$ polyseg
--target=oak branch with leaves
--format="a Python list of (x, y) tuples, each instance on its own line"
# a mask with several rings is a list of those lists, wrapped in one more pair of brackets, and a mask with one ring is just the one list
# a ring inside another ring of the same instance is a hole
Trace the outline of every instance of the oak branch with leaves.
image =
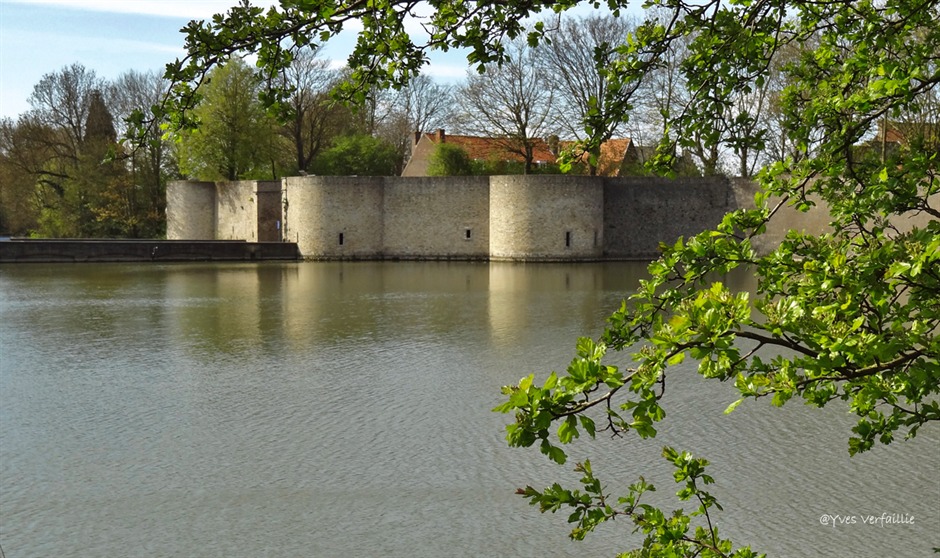
[[(775, 66), (787, 84), (779, 99), (783, 132), (795, 150), (791, 157), (759, 171), (755, 208), (729, 213), (715, 229), (665, 246), (638, 290), (611, 317), (601, 337), (578, 341), (576, 356), (564, 375), (551, 374), (540, 384), (531, 376), (505, 389), (507, 399), (497, 410), (515, 414), (507, 436), (513, 446), (535, 446), (559, 464), (567, 459), (562, 447), (583, 432), (590, 436), (603, 429), (652, 438), (668, 404), (663, 388), (673, 365), (693, 358), (703, 379), (731, 380), (742, 399), (768, 399), (775, 406), (797, 398), (820, 407), (841, 399), (858, 416), (847, 443), (850, 454), (916, 434), (921, 426), (940, 420), (940, 211), (938, 171), (940, 122), (925, 120), (940, 83), (940, 13), (937, 0), (731, 0), (650, 0), (657, 9), (607, 61), (605, 99), (595, 99), (584, 120), (588, 153), (629, 117), (636, 87), (673, 42), (683, 41), (681, 70), (689, 91), (687, 104), (670, 115), (653, 167), (668, 170), (678, 149), (729, 137), (728, 116), (738, 100), (760, 86), (783, 51), (788, 60)], [(283, 0), (277, 10), (238, 5), (224, 15), (186, 27), (188, 57), (167, 67), (174, 89), (154, 115), (181, 126), (207, 71), (231, 55), (256, 53), (258, 71), (267, 79), (266, 102), (274, 105), (286, 97), (277, 76), (289, 65), (296, 49), (328, 41), (354, 20), (362, 26), (341, 96), (360, 101), (369, 87), (400, 87), (418, 74), (433, 49), (467, 48), (470, 65), (500, 64), (507, 42), (523, 35), (532, 45), (546, 39), (539, 24), (527, 31), (525, 19), (548, 10), (561, 13), (582, 3), (619, 13), (626, 2), (410, 0)], [(718, 536), (710, 514), (719, 506), (703, 488), (712, 480), (703, 471), (706, 461), (668, 448), (663, 455), (675, 466), (680, 498), (698, 504), (693, 512), (668, 515), (639, 500), (650, 487), (641, 481), (616, 502), (605, 495), (588, 462), (576, 465), (583, 476), (581, 488), (521, 489), (522, 494), (546, 511), (570, 507), (575, 539), (611, 517), (628, 515), (645, 538), (633, 556), (753, 556), (748, 547), (737, 549)], [(783, 205), (805, 211), (828, 212), (832, 232), (814, 235), (793, 231), (769, 253), (758, 253), (752, 244)], [(753, 116), (743, 111), (729, 120), (747, 134), (723, 139), (741, 148), (761, 149), (767, 132), (748, 123)], [(757, 276), (756, 293), (736, 293), (711, 279), (740, 267)], [(632, 360), (629, 369), (604, 364), (608, 351), (628, 352)], [(887, 129), (911, 131), (888, 148)], [(427, 32), (417, 39), (406, 31), (413, 21)], [(599, 425), (589, 416), (599, 409), (604, 419)]]

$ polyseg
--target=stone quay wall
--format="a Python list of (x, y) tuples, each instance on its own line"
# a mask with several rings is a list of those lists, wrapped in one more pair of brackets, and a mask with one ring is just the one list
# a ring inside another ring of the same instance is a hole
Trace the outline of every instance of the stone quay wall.
[(305, 259), (444, 259), (530, 261), (595, 261), (609, 259), (651, 259), (659, 254), (659, 245), (714, 227), (726, 212), (753, 204), (754, 184), (720, 177), (670, 180), (654, 178), (613, 178), (555, 175), (481, 177), (348, 177), (316, 176), (288, 177), (279, 182), (242, 181), (233, 183), (175, 182), (168, 186), (168, 239), (275, 240), (294, 242)]

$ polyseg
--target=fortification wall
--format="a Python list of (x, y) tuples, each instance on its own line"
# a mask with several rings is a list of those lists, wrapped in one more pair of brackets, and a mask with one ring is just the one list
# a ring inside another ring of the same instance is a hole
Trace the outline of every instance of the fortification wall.
[(383, 253), (385, 257), (411, 259), (432, 258), (485, 259), (489, 257), (490, 241), (490, 204), (489, 181), (487, 177), (453, 177), (395, 178), (390, 177), (384, 179), (384, 216)]
[(495, 260), (555, 261), (601, 259), (603, 255), (604, 189), (602, 181), (593, 177), (550, 175), (531, 175), (527, 176), (495, 176), (490, 178), (490, 257)]
[[(762, 254), (770, 252), (777, 247), (791, 230), (813, 234), (831, 232), (831, 216), (827, 206), (818, 195), (809, 195), (808, 199), (817, 204), (808, 211), (804, 212), (787, 203), (779, 207), (773, 217), (767, 225), (765, 233), (753, 240), (752, 245), (757, 252)], [(925, 228), (935, 218), (929, 214), (915, 211), (908, 211), (903, 215), (894, 217), (889, 221), (901, 233), (910, 232), (914, 227)], [(730, 179), (738, 207), (754, 208), (753, 198), (758, 189), (757, 184), (749, 179)], [(928, 204), (932, 207), (940, 207), (940, 193), (928, 196)], [(773, 207), (782, 200), (778, 197), (770, 197), (768, 203)]]
[(234, 240), (257, 241), (258, 222), (257, 181), (236, 181), (234, 182), (220, 182), (216, 184), (216, 223), (215, 240)]
[(216, 193), (215, 184), (211, 182), (185, 181), (175, 181), (167, 184), (166, 196), (167, 236), (167, 240), (215, 240), (216, 206)]
[(680, 236), (687, 237), (697, 234), (718, 224), (725, 213), (736, 208), (737, 200), (727, 179), (723, 177), (671, 179), (644, 177), (625, 177), (604, 179), (604, 214), (605, 256), (610, 258), (637, 259), (647, 259), (659, 256), (659, 243), (674, 243)]
[[(809, 196), (817, 205), (807, 212), (803, 212), (786, 203), (779, 208), (766, 226), (765, 233), (752, 239), (752, 246), (758, 254), (765, 254), (771, 252), (781, 243), (790, 230), (814, 233), (816, 234), (831, 230), (829, 223), (831, 219), (828, 209), (821, 199), (815, 196)], [(735, 201), (736, 208), (755, 208), (754, 197), (758, 190), (757, 183), (747, 179), (735, 178), (730, 180)], [(772, 197), (767, 200), (772, 207), (782, 200), (778, 197)]]
[(284, 178), (284, 240), (297, 243), (303, 258), (376, 258), (382, 255), (384, 230), (383, 177), (336, 177), (305, 176)]
[[(167, 185), (168, 240), (231, 240), (296, 242), (303, 257), (313, 259), (478, 259), (530, 261), (578, 261), (608, 259), (648, 259), (658, 256), (660, 243), (673, 243), (678, 236), (688, 237), (715, 226), (727, 211), (752, 206), (756, 185), (748, 180), (717, 178), (709, 179), (603, 178), (579, 176), (539, 175), (529, 176), (388, 178), (376, 177), (291, 177), (279, 182), (248, 181), (224, 183), (181, 181)], [(766, 234), (753, 241), (758, 253), (772, 250), (790, 229), (818, 232), (826, 229), (830, 215), (820, 206), (805, 214), (785, 205), (770, 223)], [(908, 229), (913, 221), (906, 220), (900, 226)]]

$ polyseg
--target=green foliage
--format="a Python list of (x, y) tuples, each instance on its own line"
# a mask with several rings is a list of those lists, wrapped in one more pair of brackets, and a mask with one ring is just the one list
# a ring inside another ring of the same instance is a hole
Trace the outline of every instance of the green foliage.
[(39, 208), (35, 198), (36, 184), (35, 176), (29, 170), (29, 161), (17, 161), (19, 155), (25, 156), (29, 155), (38, 156), (42, 150), (19, 147), (24, 139), (25, 130), (14, 123), (11, 119), (3, 118), (0, 122), (0, 234), (7, 234), (17, 236), (26, 236), (38, 226)]
[(44, 237), (106, 237), (153, 238), (165, 235), (165, 184), (170, 173), (166, 159), (166, 144), (154, 132), (140, 149), (128, 152), (117, 141), (116, 125), (122, 114), (152, 103), (162, 84), (155, 75), (127, 74), (112, 84), (106, 84), (77, 63), (42, 77), (29, 99), (33, 109), (16, 120), (2, 119), (0, 127), (0, 230), (18, 235)]
[(252, 69), (240, 58), (234, 58), (223, 65), (217, 67), (210, 76), (210, 81), (205, 85), (201, 102), (193, 108), (193, 115), (199, 122), (198, 128), (183, 130), (180, 135), (178, 152), (180, 169), (184, 175), (205, 181), (274, 178), (278, 176), (278, 143), (284, 140), (277, 133), (275, 122), (267, 113), (259, 100), (260, 85)]
[[(754, 209), (729, 213), (717, 228), (663, 247), (663, 257), (649, 265), (650, 278), (612, 316), (599, 341), (579, 340), (578, 355), (563, 377), (552, 375), (539, 387), (531, 376), (504, 390), (509, 400), (496, 409), (516, 414), (506, 436), (511, 445), (527, 446), (541, 439), (540, 450), (556, 461), (565, 462), (561, 446), (576, 436), (577, 417), (598, 404), (608, 408), (605, 429), (617, 433), (632, 431), (644, 439), (656, 435), (655, 425), (665, 417), (662, 389), (671, 368), (687, 358), (695, 359), (702, 378), (732, 381), (740, 398), (727, 407), (730, 413), (745, 399), (767, 399), (777, 407), (797, 398), (818, 407), (840, 400), (857, 416), (847, 447), (851, 455), (900, 436), (913, 437), (921, 426), (940, 420), (940, 212), (937, 208), (937, 151), (920, 149), (915, 141), (886, 158), (853, 156), (856, 144), (880, 116), (907, 109), (919, 92), (940, 83), (940, 74), (929, 53), (940, 52), (937, 3), (926, 7), (891, 1), (885, 9), (862, 3), (857, 13), (833, 2), (821, 11), (792, 1), (797, 18), (787, 20), (776, 7), (746, 4), (707, 8), (712, 17), (678, 19), (670, 29), (649, 25), (638, 31), (631, 53), (650, 52), (675, 36), (688, 33), (695, 37), (686, 64), (688, 78), (709, 94), (694, 100), (674, 123), (681, 134), (707, 133), (717, 104), (735, 88), (746, 88), (781, 40), (801, 42), (806, 53), (788, 69), (792, 82), (784, 104), (790, 134), (802, 147), (803, 157), (764, 169), (758, 177), (763, 187)], [(772, 253), (758, 254), (751, 246), (783, 203), (805, 211), (828, 211), (834, 232), (818, 235), (792, 231)], [(710, 279), (742, 266), (759, 277), (757, 293), (733, 292)], [(633, 365), (626, 373), (601, 362), (607, 350), (630, 351)], [(632, 68), (623, 66), (619, 75), (628, 80)], [(812, 50), (808, 38), (820, 41)], [(555, 427), (557, 443), (548, 434)]]
[[(662, 455), (674, 468), (674, 479), (681, 487), (675, 494), (680, 501), (690, 501), (698, 505), (690, 512), (680, 509), (668, 514), (656, 507), (642, 501), (644, 494), (655, 491), (656, 487), (642, 478), (628, 487), (628, 493), (615, 501), (607, 494), (600, 480), (594, 474), (590, 461), (576, 464), (575, 471), (583, 474), (579, 489), (567, 489), (556, 483), (542, 491), (529, 486), (516, 491), (542, 512), (556, 512), (564, 508), (569, 510), (568, 523), (575, 525), (569, 535), (572, 540), (581, 540), (598, 526), (610, 520), (623, 516), (634, 524), (634, 533), (642, 533), (643, 541), (639, 549), (618, 555), (623, 558), (659, 557), (758, 558), (766, 555), (754, 553), (748, 546), (734, 550), (731, 540), (720, 538), (711, 516), (714, 511), (723, 509), (714, 497), (702, 488), (715, 482), (706, 472), (707, 460), (665, 446)], [(574, 422), (570, 416), (565, 422)]]
[[(660, 173), (673, 173), (674, 152), (699, 149), (706, 175), (718, 171), (715, 149), (724, 144), (741, 154), (764, 148), (768, 133), (734, 103), (748, 98), (768, 80), (775, 54), (787, 51), (790, 62), (778, 69), (786, 86), (774, 104), (789, 154), (757, 173), (761, 189), (753, 209), (731, 213), (713, 230), (663, 246), (663, 255), (649, 266), (650, 277), (612, 316), (598, 340), (581, 339), (565, 375), (552, 374), (539, 386), (531, 375), (504, 390), (507, 400), (497, 410), (515, 414), (506, 434), (511, 446), (534, 447), (559, 464), (568, 458), (562, 447), (582, 434), (604, 430), (652, 438), (667, 412), (663, 386), (674, 365), (692, 358), (704, 380), (725, 380), (734, 385), (734, 399), (764, 399), (777, 406), (799, 399), (815, 407), (839, 401), (857, 416), (847, 447), (852, 454), (914, 434), (924, 425), (940, 420), (940, 171), (932, 126), (910, 127), (898, 150), (858, 158), (856, 146), (871, 138), (877, 123), (924, 113), (924, 99), (940, 85), (939, 0), (729, 2), (674, 0), (651, 0), (658, 13), (636, 29), (609, 60), (606, 90), (584, 117), (585, 151), (594, 154), (616, 124), (628, 116), (638, 84), (672, 51), (683, 53), (678, 65), (689, 96), (681, 110), (664, 113), (664, 134), (652, 164)], [(353, 100), (363, 100), (371, 86), (403, 86), (425, 62), (427, 49), (467, 47), (469, 63), (479, 67), (504, 60), (507, 41), (526, 34), (529, 46), (541, 41), (545, 26), (526, 32), (523, 21), (543, 7), (543, 3), (438, 1), (425, 24), (431, 38), (416, 45), (404, 30), (411, 2), (382, 0), (368, 3), (283, 2), (281, 9), (265, 11), (245, 4), (208, 23), (193, 23), (186, 29), (190, 58), (169, 68), (167, 76), (176, 81), (172, 120), (183, 121), (199, 81), (218, 57), (244, 50), (258, 53), (261, 71), (273, 75), (290, 62), (282, 44), (329, 40), (350, 20), (359, 18), (364, 28), (350, 60), (352, 71), (344, 92)], [(678, 497), (699, 502), (696, 511), (671, 515), (635, 503), (648, 487), (639, 484), (614, 507), (603, 494), (586, 461), (579, 469), (584, 475), (580, 489), (525, 490), (522, 494), (547, 511), (570, 505), (577, 538), (616, 514), (628, 514), (645, 537), (633, 556), (751, 556), (719, 538), (709, 515), (715, 501), (702, 489), (704, 461), (667, 449), (682, 487)], [(828, 214), (832, 232), (816, 235), (793, 231), (770, 253), (759, 253), (752, 247), (782, 206)], [(744, 267), (759, 279), (755, 293), (737, 293), (710, 279)], [(623, 368), (603, 363), (607, 351), (628, 351), (631, 364)], [(607, 412), (600, 428), (586, 413), (595, 407)], [(550, 5), (557, 14), (582, 3), (569, 0)], [(626, 2), (610, 0), (606, 6), (617, 14)], [(707, 519), (692, 531), (690, 516)]]
[(437, 144), (428, 164), (427, 173), (430, 176), (463, 176), (476, 174), (473, 162), (465, 150), (457, 145), (445, 143)]
[(398, 152), (396, 147), (369, 135), (353, 135), (340, 137), (335, 140), (332, 146), (322, 152), (313, 163), (312, 167), (315, 174), (324, 175), (347, 176), (353, 175), (364, 176), (388, 176), (397, 174)]
[(114, 126), (114, 119), (104, 102), (100, 90), (94, 90), (91, 95), (87, 116), (84, 129), (85, 134), (83, 140), (85, 144), (94, 143), (98, 143), (110, 147), (113, 143), (117, 141), (117, 136)]
[[(445, 143), (435, 145), (435, 150), (430, 159), (427, 172), (429, 176), (457, 176), (478, 175), (482, 176), (499, 175), (517, 175), (526, 174), (526, 166), (523, 162), (499, 160), (488, 160), (484, 161), (472, 160), (464, 149), (457, 145)], [(536, 165), (529, 169), (528, 174), (557, 174), (561, 172), (556, 164)]]

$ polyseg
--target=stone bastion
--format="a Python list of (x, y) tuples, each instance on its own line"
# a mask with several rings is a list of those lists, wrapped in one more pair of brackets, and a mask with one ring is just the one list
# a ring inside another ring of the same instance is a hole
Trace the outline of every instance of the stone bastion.
[[(715, 227), (726, 212), (752, 205), (756, 186), (749, 181), (721, 177), (670, 179), (641, 177), (617, 178), (553, 175), (456, 177), (378, 177), (312, 176), (290, 177), (277, 181), (204, 182), (178, 181), (167, 185), (168, 240), (231, 240), (296, 242), (304, 259), (403, 259), (544, 261), (647, 260), (659, 255), (659, 245)], [(788, 228), (823, 230), (829, 216), (793, 213), (777, 221), (766, 242), (778, 241)]]

